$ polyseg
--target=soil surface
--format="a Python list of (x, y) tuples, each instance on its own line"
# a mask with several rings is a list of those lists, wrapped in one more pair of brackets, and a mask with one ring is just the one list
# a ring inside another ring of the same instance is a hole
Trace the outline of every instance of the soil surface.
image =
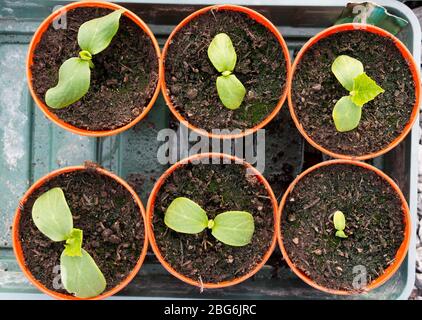
[[(315, 142), (329, 150), (340, 154), (361, 155), (378, 151), (384, 148), (400, 134), (409, 120), (415, 100), (415, 91), (413, 79), (408, 64), (394, 44), (392, 40), (372, 33), (358, 30), (337, 33), (319, 41), (306, 52), (302, 58), (295, 73), (293, 81), (293, 100), (297, 116), (305, 131)], [(336, 130), (332, 117), (332, 111), (336, 102), (342, 97), (348, 95), (348, 91), (344, 89), (331, 71), (331, 65), (338, 55), (348, 55), (359, 60), (363, 63), (365, 72), (381, 86), (385, 91), (370, 102), (364, 105), (362, 111), (362, 116), (359, 126), (352, 131), (341, 133)]]
[[(354, 266), (365, 266), (367, 273), (367, 280), (368, 284), (377, 278), (394, 261), (396, 253), (404, 238), (403, 212), (400, 199), (388, 183), (375, 173), (360, 167), (340, 164), (321, 168), (308, 174), (300, 181), (289, 195), (282, 216), (282, 224), (281, 228), (284, 238), (284, 246), (292, 262), (302, 271), (318, 284), (328, 288), (352, 291), (358, 289), (353, 287), (353, 281), (357, 275), (361, 275), (361, 271), (353, 273)], [(345, 233), (349, 238), (342, 239), (335, 236), (335, 229), (332, 221), (333, 213), (338, 210), (342, 211), (346, 219), (346, 226)]]
[[(146, 33), (129, 18), (121, 16), (119, 30), (108, 48), (93, 57), (94, 69), (91, 69), (91, 84), (88, 93), (79, 101), (62, 109), (49, 109), (63, 121), (81, 129), (101, 131), (115, 129), (128, 124), (141, 114), (151, 100), (158, 83), (158, 60), (152, 42)], [(72, 57), (77, 57), (80, 50), (77, 41), (77, 34), (81, 24), (92, 19), (104, 16), (112, 11), (108, 9), (88, 8), (77, 8), (67, 12), (67, 29), (56, 29), (51, 25), (44, 34), (35, 50), (31, 69), (33, 76), (33, 87), (39, 98), (45, 103), (45, 95), (48, 89), (55, 86), (58, 80), (58, 71), (63, 62)]]
[[(251, 128), (259, 123), (268, 116), (277, 104), (282, 94), (286, 81), (286, 63), (281, 46), (273, 34), (262, 25), (243, 13), (221, 10), (206, 13), (201, 15), (182, 28), (175, 36), (168, 49), (165, 65), (166, 82), (170, 97), (177, 110), (188, 122), (197, 127), (210, 131), (214, 129), (244, 129)], [(216, 79), (220, 75), (208, 58), (207, 51), (212, 39), (219, 33), (225, 33), (230, 36), (237, 54), (237, 62), (234, 73), (243, 84), (247, 91), (244, 101), (237, 110), (230, 110), (221, 103), (216, 88)]]
[(125, 279), (135, 266), (140, 256), (144, 241), (144, 223), (140, 216), (139, 208), (129, 192), (113, 179), (98, 173), (94, 170), (88, 170), (63, 174), (50, 180), (30, 196), (23, 207), (20, 225), (20, 235), (25, 261), (30, 271), (35, 278), (51, 290), (63, 293), (68, 293), (64, 290), (54, 290), (53, 282), (58, 273), (54, 266), (60, 266), (60, 256), (64, 248), (64, 242), (53, 242), (41, 233), (34, 224), (31, 215), (33, 205), (38, 196), (54, 187), (62, 187), (69, 206), (73, 215), (74, 228), (83, 229), (83, 247), (93, 258), (106, 278), (108, 291)]
[[(267, 191), (255, 176), (246, 175), (246, 169), (242, 165), (230, 164), (211, 165), (199, 164), (195, 165), (187, 164), (175, 171), (165, 182), (157, 195), (155, 204), (153, 221), (155, 238), (158, 246), (165, 260), (178, 272), (194, 280), (209, 283), (214, 283), (232, 280), (248, 273), (259, 263), (270, 246), (274, 235), (274, 224), (273, 207)], [(199, 204), (206, 211), (209, 219), (213, 219), (217, 214), (231, 210), (241, 210), (249, 212), (254, 216), (255, 230), (251, 244), (241, 247), (236, 247), (225, 245), (214, 238), (208, 228), (196, 235), (178, 233), (168, 229), (164, 223), (164, 213), (174, 198), (187, 197)]]

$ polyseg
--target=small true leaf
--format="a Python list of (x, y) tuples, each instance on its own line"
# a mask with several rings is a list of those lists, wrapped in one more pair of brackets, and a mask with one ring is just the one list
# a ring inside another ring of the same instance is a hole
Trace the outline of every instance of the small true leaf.
[(235, 246), (242, 246), (246, 245), (250, 243), (255, 229), (253, 216), (250, 213), (242, 211), (227, 211), (216, 216), (214, 220), (214, 225), (212, 229), (212, 234), (215, 238), (224, 243), (228, 245)]
[(54, 87), (49, 89), (46, 93), (45, 99), (46, 103), (49, 107), (59, 109), (68, 106), (77, 101), (81, 98), (88, 92), (90, 84), (90, 77), (91, 73), (90, 68), (90, 61), (85, 60), (78, 58), (70, 58), (63, 63), (59, 70), (59, 77), (58, 84)]
[(332, 65), (331, 69), (333, 73), (338, 80), (342, 85), (344, 87), (349, 91), (353, 91), (353, 84), (356, 77), (364, 72), (364, 68), (362, 63), (358, 60), (353, 58), (346, 55), (339, 55), (335, 60)]
[(93, 55), (97, 54), (107, 48), (118, 31), (120, 17), (125, 10), (121, 9), (113, 12), (103, 17), (93, 19), (82, 24), (79, 29), (78, 36), (78, 43), (81, 49), (89, 52)]
[(82, 256), (82, 251), (83, 231), (79, 229), (74, 228), (71, 233), (69, 237), (66, 241), (65, 248), (63, 253), (68, 256)]
[(346, 223), (345, 217), (342, 211), (336, 211), (333, 216), (333, 221), (335, 229), (339, 231), (343, 231), (345, 229)]
[(66, 201), (65, 196), (61, 188), (53, 188), (39, 196), (34, 203), (32, 210), (32, 218), (36, 226), (42, 233), (53, 241), (57, 242), (66, 240), (71, 234), (73, 227), (73, 220), (71, 212)]
[(79, 52), (79, 58), (83, 60), (87, 60), (88, 61), (92, 59), (92, 56), (90, 52), (85, 50)]
[(333, 118), (337, 131), (344, 132), (352, 130), (356, 128), (359, 124), (361, 118), (362, 108), (353, 103), (350, 96), (345, 96), (340, 99), (335, 105), (332, 114)]
[(350, 94), (352, 100), (356, 105), (361, 106), (370, 101), (380, 94), (384, 92), (384, 89), (377, 85), (375, 81), (369, 77), (366, 73), (362, 73), (361, 75), (357, 76), (354, 80), (353, 85), (353, 89)]
[(218, 33), (213, 39), (210, 44), (208, 48), (208, 56), (210, 60), (213, 65), (220, 73), (229, 71), (230, 73), (234, 70), (237, 60), (237, 56), (234, 47), (230, 38), (227, 34), (223, 33)]
[(167, 209), (165, 213), (164, 221), (167, 226), (171, 229), (177, 232), (191, 234), (195, 234), (203, 231), (208, 225), (208, 219), (205, 211), (197, 204), (193, 201), (188, 198), (180, 197), (173, 200)]
[(224, 106), (232, 110), (239, 108), (243, 100), (246, 93), (246, 90), (242, 83), (239, 81), (235, 75), (232, 74), (228, 76), (219, 76), (216, 81), (217, 91), (221, 101)]
[(63, 252), (60, 259), (61, 265), (61, 278), (64, 288), (69, 292), (80, 298), (89, 298), (97, 296), (105, 290), (106, 286), (106, 281), (104, 276), (91, 256), (82, 248), (82, 256), (68, 256)]

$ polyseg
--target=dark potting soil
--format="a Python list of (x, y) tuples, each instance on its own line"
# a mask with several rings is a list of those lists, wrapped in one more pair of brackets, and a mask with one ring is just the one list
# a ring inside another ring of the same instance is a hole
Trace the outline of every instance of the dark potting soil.
[[(246, 175), (246, 168), (239, 164), (199, 164), (195, 165), (187, 164), (177, 170), (164, 182), (156, 198), (153, 221), (154, 232), (157, 244), (165, 260), (178, 272), (194, 280), (211, 283), (232, 280), (248, 273), (259, 263), (270, 246), (274, 235), (274, 224), (273, 207), (267, 191), (255, 176)], [(194, 201), (207, 211), (208, 219), (213, 219), (217, 214), (231, 210), (241, 210), (249, 212), (254, 216), (255, 230), (251, 243), (242, 247), (235, 247), (226, 245), (216, 240), (208, 229), (196, 235), (178, 233), (168, 229), (164, 223), (164, 213), (172, 201), (178, 197), (187, 197)]]
[[(412, 75), (408, 64), (394, 44), (390, 39), (361, 30), (337, 33), (321, 40), (311, 47), (303, 56), (294, 75), (292, 96), (297, 116), (305, 131), (315, 142), (329, 150), (340, 154), (359, 155), (375, 152), (384, 148), (398, 136), (409, 121), (413, 106), (415, 102), (415, 90)], [(332, 117), (332, 111), (336, 102), (349, 93), (342, 86), (331, 71), (331, 65), (338, 55), (348, 55), (359, 60), (363, 63), (365, 72), (378, 83), (385, 91), (370, 102), (364, 105), (362, 111), (362, 116), (359, 126), (352, 131), (340, 133), (336, 130)]]
[[(129, 18), (121, 16), (119, 30), (107, 49), (93, 57), (94, 69), (91, 69), (91, 84), (88, 93), (79, 101), (62, 109), (49, 109), (63, 121), (81, 129), (101, 131), (115, 129), (128, 124), (141, 114), (149, 103), (158, 84), (158, 60), (152, 42), (146, 33)], [(77, 8), (67, 12), (67, 29), (56, 29), (51, 25), (45, 32), (35, 50), (31, 69), (33, 76), (33, 87), (39, 98), (45, 103), (45, 95), (48, 89), (55, 86), (58, 80), (58, 71), (63, 62), (72, 57), (77, 57), (80, 50), (77, 41), (77, 33), (81, 24), (94, 18), (106, 16), (112, 10), (95, 8)]]
[(54, 268), (60, 265), (60, 256), (64, 248), (64, 242), (53, 242), (41, 233), (34, 224), (31, 215), (33, 205), (36, 199), (43, 193), (55, 187), (62, 187), (73, 216), (74, 228), (83, 229), (83, 247), (93, 258), (107, 280), (107, 290), (112, 289), (128, 276), (135, 266), (140, 256), (144, 241), (144, 223), (140, 216), (139, 208), (130, 193), (121, 185), (111, 178), (100, 174), (93, 170), (87, 170), (63, 174), (48, 181), (28, 198), (23, 207), (20, 225), (20, 236), (25, 262), (33, 276), (48, 288), (54, 291), (69, 294), (64, 289), (54, 290), (53, 283), (59, 272)]
[[(356, 266), (365, 266), (367, 273), (367, 284), (376, 279), (390, 264), (394, 262), (396, 253), (404, 238), (403, 212), (400, 199), (388, 183), (375, 173), (360, 167), (339, 164), (323, 167), (306, 175), (295, 187), (289, 195), (283, 212), (281, 229), (284, 237), (284, 245), (289, 257), (296, 266), (318, 284), (331, 289), (354, 290), (353, 281), (356, 276), (363, 273), (359, 270), (352, 270)], [(343, 239), (336, 237), (333, 222), (333, 213), (338, 210), (342, 211), (346, 219), (346, 226), (345, 233), (349, 238)]]
[[(177, 110), (194, 126), (209, 131), (213, 129), (247, 129), (257, 125), (271, 113), (281, 96), (286, 82), (286, 61), (281, 47), (274, 35), (264, 26), (252, 19), (244, 13), (221, 10), (202, 14), (178, 31), (168, 49), (165, 65), (166, 82), (170, 97)], [(219, 74), (210, 61), (207, 54), (208, 47), (212, 40), (218, 33), (225, 33), (230, 36), (237, 54), (237, 62), (234, 73), (243, 84), (247, 91), (244, 101), (237, 110), (229, 110), (220, 102), (215, 83)]]

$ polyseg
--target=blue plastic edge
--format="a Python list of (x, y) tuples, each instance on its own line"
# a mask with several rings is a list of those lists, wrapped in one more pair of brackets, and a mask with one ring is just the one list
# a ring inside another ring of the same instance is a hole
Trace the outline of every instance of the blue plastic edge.
[[(408, 263), (408, 268), (406, 285), (403, 291), (397, 299), (400, 300), (407, 300), (411, 294), (415, 281), (416, 246), (417, 214), (417, 196), (418, 162), (418, 142), (420, 137), (419, 114), (411, 131), (411, 153), (410, 170), (409, 203), (413, 230), (412, 228), (409, 250), (407, 255)], [(410, 8), (398, 1), (392, 0), (378, 0), (377, 3), (383, 6), (391, 7), (398, 11), (409, 21), (409, 25), (412, 30), (413, 38), (413, 43), (412, 54), (417, 64), (420, 66), (421, 60), (421, 27), (417, 18)], [(250, 6), (258, 5), (273, 6), (305, 6), (316, 7), (323, 6), (342, 7), (352, 1), (342, 0), (321, 0), (317, 2), (312, 0), (302, 0), (299, 4), (297, 0), (276, 0), (272, 2), (256, 0), (231, 0), (230, 3), (234, 4)], [(16, 296), (6, 293), (0, 293), (0, 299), (25, 300), (36, 300), (53, 299), (43, 294), (20, 294)], [(140, 3), (173, 4), (181, 4), (181, 0), (162, 0), (158, 1), (150, 0), (114, 0), (115, 3)], [(197, 5), (201, 5), (224, 4), (229, 2), (222, 0), (206, 1), (184, 0), (182, 4)], [(136, 299), (141, 300), (166, 300), (170, 298), (162, 297), (158, 298), (154, 297), (115, 297), (107, 298), (113, 300), (132, 300)], [(53, 0), (59, 2), (64, 2), (59, 0)]]

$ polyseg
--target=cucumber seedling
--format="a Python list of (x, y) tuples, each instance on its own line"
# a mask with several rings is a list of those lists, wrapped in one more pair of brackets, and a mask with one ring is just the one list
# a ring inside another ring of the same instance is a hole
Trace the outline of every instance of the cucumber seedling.
[(227, 245), (234, 246), (244, 246), (250, 243), (253, 235), (255, 226), (253, 217), (250, 213), (243, 211), (229, 211), (218, 214), (214, 219), (208, 219), (206, 212), (196, 202), (184, 197), (180, 197), (173, 200), (165, 212), (164, 223), (171, 229), (179, 233), (194, 234), (198, 234), (207, 228), (211, 230), (211, 234), (218, 240)]
[(348, 237), (344, 232), (346, 226), (346, 222), (344, 214), (340, 211), (336, 211), (335, 213), (334, 211), (333, 220), (334, 226), (336, 230), (335, 236), (339, 237), (340, 238), (346, 238)]
[(82, 24), (79, 29), (77, 39), (79, 47), (83, 50), (79, 52), (79, 57), (73, 57), (65, 61), (61, 66), (59, 70), (59, 76), (58, 83), (55, 87), (51, 88), (46, 92), (45, 99), (47, 105), (52, 108), (57, 109), (66, 107), (81, 99), (88, 91), (90, 86), (91, 71), (94, 67), (92, 60), (93, 56), (101, 52), (107, 48), (118, 31), (120, 18), (124, 10), (120, 9), (113, 12), (103, 17), (93, 19)]
[(364, 72), (363, 64), (358, 60), (346, 55), (339, 55), (334, 61), (331, 68), (332, 72), (343, 87), (349, 91), (349, 95), (343, 97), (335, 104), (332, 115), (337, 131), (342, 132), (350, 131), (356, 128), (359, 124), (361, 118), (362, 108), (367, 102), (371, 101), (385, 91), (379, 85)]
[(87, 251), (82, 248), (83, 238), (83, 231), (79, 229), (73, 228), (73, 218), (62, 189), (60, 188), (53, 188), (39, 196), (36, 200), (32, 209), (32, 219), (39, 231), (51, 240), (55, 242), (65, 242), (63, 251), (60, 257), (60, 271), (62, 283), (64, 287), (69, 293), (81, 298), (87, 298), (94, 297), (102, 293), (106, 287), (106, 281), (104, 276), (94, 260)]
[(243, 100), (246, 93), (246, 89), (237, 77), (233, 73), (237, 60), (237, 55), (230, 37), (224, 33), (219, 33), (212, 40), (208, 48), (208, 57), (215, 68), (221, 75), (217, 77), (216, 86), (219, 97), (225, 107), (232, 110), (239, 108)]

